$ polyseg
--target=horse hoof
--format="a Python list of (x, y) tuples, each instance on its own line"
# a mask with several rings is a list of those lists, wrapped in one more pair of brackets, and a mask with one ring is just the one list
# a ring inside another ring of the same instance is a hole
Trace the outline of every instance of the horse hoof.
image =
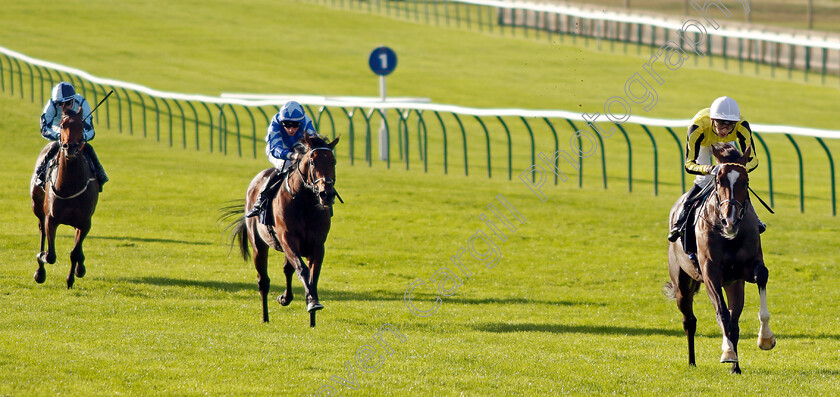
[(776, 344), (776, 339), (774, 335), (772, 335), (768, 338), (765, 338), (759, 337), (757, 341), (757, 344), (760, 349), (765, 350), (770, 350), (774, 348)]
[(76, 277), (82, 278), (84, 277), (86, 273), (86, 269), (84, 265), (80, 264), (77, 264), (75, 268), (75, 273)]
[(724, 351), (721, 357), (720, 362), (723, 363), (736, 363), (738, 362), (738, 358), (735, 352), (730, 350), (731, 351)]
[(293, 299), (294, 298), (290, 298), (287, 300), (284, 295), (281, 295), (277, 297), (277, 302), (282, 306), (288, 306), (291, 302)]
[(321, 310), (325, 307), (324, 306), (317, 302), (310, 302), (307, 306), (307, 311), (311, 313), (315, 312), (316, 311)]
[(74, 279), (68, 279), (67, 282), (67, 289), (72, 289), (74, 283)]
[(34, 277), (36, 283), (41, 284), (45, 282), (46, 277), (46, 273), (45, 269), (41, 268), (40, 268), (35, 272)]

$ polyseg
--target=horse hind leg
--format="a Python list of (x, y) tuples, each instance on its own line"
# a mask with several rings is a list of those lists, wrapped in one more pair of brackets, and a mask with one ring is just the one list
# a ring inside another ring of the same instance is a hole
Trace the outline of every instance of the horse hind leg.
[(41, 284), (45, 282), (46, 278), (46, 272), (44, 266), (46, 257), (46, 253), (44, 251), (44, 245), (46, 236), (44, 222), (43, 217), (39, 218), (40, 242), (40, 248), (39, 253), (35, 256), (38, 264), (38, 268), (35, 273), (34, 276), (36, 283)]
[(284, 272), (286, 280), (286, 290), (280, 295), (277, 298), (278, 303), (283, 306), (288, 306), (292, 301), (294, 297), (293, 295), (291, 281), (294, 274), (295, 270), (291, 263), (286, 258), (284, 266)]
[(760, 328), (758, 334), (757, 344), (760, 349), (765, 350), (770, 350), (774, 348), (776, 344), (776, 338), (769, 326), (770, 314), (767, 305), (766, 286), (769, 276), (769, 272), (762, 262), (754, 270), (755, 276), (755, 280), (758, 286), (760, 301), (760, 308), (758, 316), (760, 323)]
[(258, 285), (261, 297), (262, 313), (263, 322), (269, 322), (267, 298), (270, 292), (270, 279), (267, 273), (268, 252), (268, 248), (264, 243), (261, 247), (255, 247), (254, 254), (254, 259), (255, 267), (258, 273)]
[(693, 302), (694, 296), (699, 288), (699, 283), (692, 279), (684, 272), (680, 271), (679, 279), (675, 291), (675, 296), (678, 307), (683, 316), (683, 326), (687, 340), (688, 347), (689, 361), (689, 366), (696, 366), (695, 357), (695, 345), (696, 323), (696, 318), (693, 312)]

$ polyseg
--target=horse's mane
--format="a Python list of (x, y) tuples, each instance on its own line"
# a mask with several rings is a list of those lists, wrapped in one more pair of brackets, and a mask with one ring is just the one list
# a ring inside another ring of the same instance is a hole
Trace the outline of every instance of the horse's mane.
[(306, 154), (310, 150), (314, 148), (323, 147), (327, 147), (329, 143), (325, 137), (315, 134), (317, 135), (309, 135), (308, 138), (311, 144), (311, 147), (306, 147), (303, 140), (299, 141), (299, 143), (294, 146), (294, 151), (300, 154)]
[(742, 153), (740, 151), (737, 146), (731, 143), (717, 144), (715, 147), (719, 152), (717, 157), (724, 162), (736, 162), (742, 157)]
[(311, 135), (309, 136), (309, 140), (312, 144), (311, 148), (323, 147), (327, 147), (328, 143), (325, 137), (321, 136), (322, 135), (314, 134), (316, 135)]
[(77, 112), (71, 109), (68, 109), (63, 112), (63, 116), (71, 117), (75, 117), (80, 115), (81, 113), (81, 108), (79, 112)]

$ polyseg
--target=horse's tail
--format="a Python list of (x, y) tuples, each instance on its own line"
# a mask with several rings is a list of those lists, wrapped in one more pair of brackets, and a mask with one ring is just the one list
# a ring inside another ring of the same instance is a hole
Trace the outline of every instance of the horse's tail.
[(220, 209), (221, 214), (219, 218), (220, 221), (232, 221), (224, 228), (224, 233), (228, 235), (229, 243), (232, 251), (234, 244), (239, 245), (240, 252), (244, 261), (250, 260), (250, 253), (247, 227), (244, 215), (244, 204), (236, 202), (226, 205)]
[(673, 283), (669, 281), (664, 284), (663, 287), (662, 291), (665, 296), (669, 299), (673, 300), (676, 299), (676, 289)]

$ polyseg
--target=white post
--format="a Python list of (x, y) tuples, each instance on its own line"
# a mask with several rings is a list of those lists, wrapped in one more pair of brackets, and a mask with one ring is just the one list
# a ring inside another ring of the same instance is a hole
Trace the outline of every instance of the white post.
[[(379, 156), (381, 161), (385, 161), (389, 159), (388, 148), (389, 144), (385, 121), (382, 118), (379, 133)], [(386, 89), (385, 76), (380, 74), (380, 98), (382, 102), (386, 102)]]

